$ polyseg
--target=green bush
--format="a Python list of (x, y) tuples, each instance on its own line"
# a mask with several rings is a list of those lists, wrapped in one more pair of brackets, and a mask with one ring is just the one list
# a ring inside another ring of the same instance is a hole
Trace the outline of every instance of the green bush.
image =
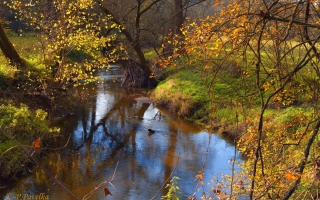
[(2, 104), (0, 107), (0, 178), (7, 178), (10, 176), (15, 176), (19, 173), (24, 173), (27, 169), (27, 164), (30, 162), (29, 157), (31, 153), (34, 149), (32, 144), (36, 139), (41, 138), (41, 140), (50, 138), (56, 135), (59, 130), (57, 129), (50, 129), (46, 121), (47, 112), (39, 109), (32, 113), (27, 106), (23, 104), (17, 107), (11, 104)]

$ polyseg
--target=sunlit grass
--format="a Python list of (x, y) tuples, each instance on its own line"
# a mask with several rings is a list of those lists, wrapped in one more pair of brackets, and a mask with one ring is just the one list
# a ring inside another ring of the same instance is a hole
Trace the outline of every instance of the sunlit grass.
[[(293, 40), (282, 44), (276, 47), (274, 41), (262, 41), (261, 51), (259, 53), (261, 61), (259, 75), (260, 83), (259, 88), (256, 84), (257, 75), (256, 72), (256, 65), (258, 61), (257, 53), (257, 49), (239, 49), (233, 52), (231, 46), (227, 44), (227, 38), (222, 38), (225, 43), (222, 51), (217, 55), (208, 58), (197, 51), (176, 61), (176, 67), (171, 66), (167, 66), (167, 73), (171, 75), (162, 83), (158, 87), (153, 94), (154, 99), (161, 104), (180, 109), (184, 106), (190, 110), (194, 107), (194, 114), (199, 110), (206, 109), (206, 112), (201, 112), (202, 116), (205, 113), (214, 119), (223, 123), (236, 121), (235, 115), (238, 115), (238, 120), (245, 121), (247, 116), (258, 116), (261, 109), (261, 95), (265, 102), (277, 88), (280, 87), (279, 76), (282, 76), (296, 68), (306, 52), (306, 47)], [(299, 93), (284, 93), (285, 95), (274, 96), (269, 103), (272, 111), (276, 112), (280, 109), (291, 105), (295, 102), (306, 102), (310, 98), (305, 94), (310, 94), (307, 91)], [(315, 72), (311, 70), (311, 64), (307, 64), (292, 80), (284, 89), (284, 91), (289, 91), (293, 84), (302, 90), (306, 89), (305, 80), (312, 80), (315, 76)], [(241, 73), (236, 77), (232, 74), (236, 64), (241, 68)], [(213, 46), (208, 45), (210, 50), (214, 50)], [(198, 100), (205, 100), (201, 103), (197, 104)], [(286, 113), (277, 112), (281, 115)], [(278, 55), (276, 49), (280, 51)], [(219, 71), (215, 75), (215, 70)], [(181, 99), (185, 99), (183, 104)], [(186, 105), (187, 101), (191, 105)], [(196, 107), (196, 104), (200, 106)]]
[(152, 98), (156, 101), (158, 105), (166, 106), (171, 108), (170, 110), (177, 112), (180, 116), (187, 117), (196, 116), (198, 121), (200, 117), (207, 116), (206, 110), (203, 108), (207, 108), (209, 105), (209, 98), (206, 92), (207, 90), (206, 85), (200, 75), (201, 71), (199, 70), (187, 71), (189, 70), (180, 70), (172, 76), (159, 84), (152, 94)]
[[(39, 73), (46, 76), (45, 68), (46, 70), (43, 60), (43, 55), (41, 49), (41, 45), (38, 34), (28, 33), (22, 36), (21, 36), (9, 30), (6, 33), (15, 48), (21, 57), (26, 61), (26, 65), (27, 69), (22, 69), (26, 72), (31, 70)], [(2, 52), (0, 52), (0, 81), (1, 87), (5, 87), (10, 85), (16, 74), (20, 69), (14, 66), (10, 65), (9, 60), (4, 56)]]
[[(148, 60), (152, 60), (156, 58), (157, 58), (158, 55), (157, 55), (156, 51), (152, 48), (147, 48), (142, 51), (144, 51), (144, 55), (147, 61)], [(159, 52), (161, 52), (161, 49), (156, 50)]]

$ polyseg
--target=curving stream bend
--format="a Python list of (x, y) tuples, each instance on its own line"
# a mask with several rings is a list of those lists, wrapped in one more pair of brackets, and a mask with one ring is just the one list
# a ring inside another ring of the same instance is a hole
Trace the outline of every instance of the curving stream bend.
[[(234, 146), (223, 139), (219, 135), (207, 133), (195, 125), (180, 119), (165, 111), (157, 108), (145, 97), (145, 90), (134, 89), (126, 90), (122, 88), (117, 80), (122, 76), (122, 71), (115, 67), (106, 72), (100, 72), (100, 76), (104, 77), (106, 84), (93, 87), (86, 92), (90, 92), (89, 97), (86, 101), (78, 102), (75, 115), (61, 121), (59, 125), (64, 126), (65, 139), (72, 133), (71, 139), (67, 147), (61, 150), (48, 153), (41, 165), (67, 188), (80, 199), (93, 190), (102, 182), (112, 180), (112, 184), (105, 185), (93, 193), (90, 199), (152, 199), (159, 192), (155, 199), (161, 199), (161, 196), (165, 195), (168, 189), (160, 190), (166, 180), (170, 179), (170, 175), (180, 177), (178, 184), (182, 193), (181, 199), (185, 199), (196, 192), (196, 196), (200, 197), (203, 190), (196, 191), (197, 182), (195, 178), (197, 174), (203, 167), (204, 161), (204, 189), (207, 193), (211, 187), (209, 183), (214, 176), (218, 177), (222, 174), (231, 174), (231, 160), (234, 156)], [(47, 176), (41, 169), (37, 168), (28, 176), (23, 178), (13, 185), (8, 185), (0, 189), (0, 199), (18, 199), (19, 195), (27, 195), (35, 197), (41, 195), (50, 199), (75, 199), (62, 188), (62, 187)], [(112, 195), (105, 197), (104, 187), (109, 189)], [(61, 147), (65, 141), (61, 141)], [(147, 130), (152, 129), (154, 133)]]

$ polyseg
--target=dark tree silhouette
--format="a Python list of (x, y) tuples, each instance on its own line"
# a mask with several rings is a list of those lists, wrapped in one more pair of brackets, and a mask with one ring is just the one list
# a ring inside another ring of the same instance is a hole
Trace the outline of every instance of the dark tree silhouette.
[(0, 47), (2, 51), (6, 58), (10, 60), (10, 64), (14, 66), (19, 65), (17, 66), (24, 67), (25, 65), (25, 64), (24, 60), (20, 57), (18, 53), (9, 39), (6, 34), (2, 25), (1, 23), (0, 26)]

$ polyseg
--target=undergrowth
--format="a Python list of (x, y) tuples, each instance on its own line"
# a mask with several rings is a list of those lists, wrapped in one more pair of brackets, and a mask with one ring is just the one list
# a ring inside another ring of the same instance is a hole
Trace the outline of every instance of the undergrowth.
[(56, 137), (59, 130), (58, 128), (50, 128), (46, 120), (47, 113), (39, 109), (33, 112), (25, 105), (21, 104), (17, 106), (9, 102), (2, 102), (2, 105), (0, 107), (0, 144), (0, 177), (3, 179), (16, 176), (19, 174), (27, 172), (28, 168), (29, 159), (30, 153), (33, 148), (32, 144), (35, 140), (39, 138), (43, 141)]

